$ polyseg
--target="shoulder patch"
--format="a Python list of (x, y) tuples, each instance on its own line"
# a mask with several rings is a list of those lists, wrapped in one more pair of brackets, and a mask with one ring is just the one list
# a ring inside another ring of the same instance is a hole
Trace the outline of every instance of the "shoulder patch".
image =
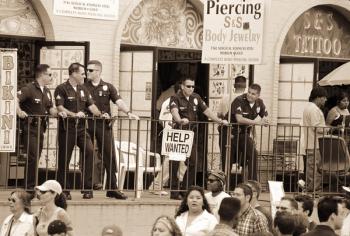
[(57, 100), (61, 99), (60, 95), (57, 95), (56, 97), (56, 101)]
[(198, 105), (198, 101), (197, 98), (194, 98), (194, 104), (197, 105)]
[(242, 108), (240, 106), (235, 110), (239, 111), (242, 111)]
[(175, 105), (177, 104), (173, 101), (170, 105), (173, 106), (171, 105)]
[(20, 89), (17, 93), (19, 95), (23, 94), (22, 93)]

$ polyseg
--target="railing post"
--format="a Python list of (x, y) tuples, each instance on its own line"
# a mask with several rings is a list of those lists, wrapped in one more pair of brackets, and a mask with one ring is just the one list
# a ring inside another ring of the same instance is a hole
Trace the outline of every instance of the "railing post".
[(136, 155), (136, 163), (134, 179), (135, 181), (134, 180), (135, 186), (134, 184), (135, 190), (135, 198), (140, 198), (143, 188), (143, 173), (144, 172), (140, 171), (140, 154), (139, 156), (140, 147), (139, 149), (140, 143), (140, 120), (137, 120), (137, 136)]

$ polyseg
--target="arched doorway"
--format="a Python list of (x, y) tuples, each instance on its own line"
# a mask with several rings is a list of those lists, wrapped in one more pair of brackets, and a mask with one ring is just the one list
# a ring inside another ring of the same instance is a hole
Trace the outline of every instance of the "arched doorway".
[[(293, 190), (296, 185), (296, 181), (301, 178), (300, 174), (305, 173), (304, 142), (302, 138), (303, 130), (299, 125), (302, 125), (302, 118), (304, 109), (308, 101), (311, 90), (323, 77), (342, 64), (350, 60), (349, 46), (350, 29), (344, 26), (349, 25), (349, 18), (344, 14), (345, 10), (333, 5), (318, 5), (316, 6), (311, 6), (297, 17), (287, 30), (285, 37), (281, 39), (281, 49), (279, 53), (276, 57), (279, 61), (279, 71), (278, 82), (276, 81), (278, 88), (278, 93), (276, 114), (277, 122), (276, 140), (273, 140), (274, 146), (274, 150), (279, 148), (284, 155), (284, 159), (296, 164), (296, 172), (292, 171), (287, 172), (283, 175), (277, 174), (277, 180), (283, 180), (285, 189)], [(333, 88), (329, 88), (329, 96), (336, 96), (339, 90)]]
[[(166, 0), (143, 0), (133, 10), (125, 24), (121, 38), (119, 76), (119, 90), (121, 95), (126, 101), (133, 112), (143, 117), (158, 120), (161, 105), (166, 99), (175, 93), (174, 84), (186, 75), (195, 79), (195, 92), (200, 94), (208, 103), (209, 97), (209, 65), (201, 63), (201, 54), (203, 23), (201, 14), (191, 1), (181, 0), (172, 1)], [(149, 130), (141, 130), (140, 135), (144, 135), (139, 139), (141, 147), (147, 147), (160, 153), (161, 143), (161, 132), (163, 128), (158, 122), (152, 122), (151, 126), (141, 124), (141, 128), (147, 126)], [(127, 132), (128, 126), (120, 132), (126, 135), (119, 138), (123, 140), (130, 138), (132, 142), (137, 142), (136, 137)], [(206, 142), (206, 130), (201, 131), (198, 135), (202, 143)], [(200, 153), (198, 159), (202, 162), (206, 154), (206, 150)], [(206, 164), (199, 162), (199, 169), (204, 171)]]
[[(281, 51), (280, 64), (278, 111), (277, 122), (281, 124), (299, 124), (302, 114), (303, 108), (308, 99), (311, 89), (327, 74), (344, 63), (350, 60), (350, 51), (349, 47), (350, 29), (343, 26), (349, 25), (349, 21), (346, 17), (333, 7), (323, 5), (312, 7), (297, 18), (289, 30), (284, 40)], [(338, 92), (333, 89), (329, 88), (330, 95), (333, 96)]]

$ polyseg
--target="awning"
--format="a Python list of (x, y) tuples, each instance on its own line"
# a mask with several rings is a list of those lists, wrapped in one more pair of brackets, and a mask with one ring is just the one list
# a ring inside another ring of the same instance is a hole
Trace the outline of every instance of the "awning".
[(335, 69), (324, 77), (324, 78), (317, 83), (321, 86), (326, 86), (345, 85), (349, 85), (350, 83), (350, 62), (348, 62)]

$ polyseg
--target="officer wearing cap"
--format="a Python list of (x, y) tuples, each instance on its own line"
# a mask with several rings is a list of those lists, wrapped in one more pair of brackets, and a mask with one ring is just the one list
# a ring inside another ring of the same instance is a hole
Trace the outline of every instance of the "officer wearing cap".
[[(131, 113), (122, 99), (117, 90), (113, 85), (102, 80), (101, 76), (102, 68), (101, 62), (96, 60), (92, 60), (87, 63), (87, 75), (88, 81), (84, 84), (94, 100), (96, 105), (101, 112), (104, 119), (99, 118), (97, 119), (89, 119), (88, 131), (93, 141), (95, 137), (96, 139), (99, 151), (102, 155), (103, 165), (107, 175), (106, 186), (107, 191), (106, 196), (111, 198), (124, 199), (128, 198), (123, 193), (117, 190), (116, 179), (116, 155), (115, 151), (112, 124), (109, 119), (111, 116), (111, 112), (110, 103), (111, 101), (117, 105), (120, 110), (127, 114), (130, 119), (139, 119), (138, 116)], [(88, 113), (92, 116), (91, 112)]]
[[(64, 119), (60, 119), (59, 123), (58, 142), (59, 147), (58, 154), (58, 180), (65, 189), (71, 189), (71, 182), (68, 174), (71, 157), (74, 146), (77, 145), (80, 149), (80, 165), (83, 177), (83, 185), (84, 191), (82, 191), (84, 199), (89, 199), (93, 197), (92, 188), (93, 152), (93, 145), (89, 134), (86, 129), (87, 127), (85, 116), (85, 112), (89, 111), (96, 116), (100, 116), (101, 113), (96, 106), (88, 90), (83, 86), (85, 75), (84, 66), (78, 63), (73, 63), (68, 67), (69, 76), (68, 80), (57, 87), (54, 94), (58, 111), (65, 112), (69, 118)], [(67, 199), (71, 199), (69, 191), (66, 191)]]
[[(266, 107), (265, 106), (262, 99), (260, 99), (260, 95), (261, 89), (260, 85), (256, 84), (251, 84), (248, 89), (248, 92), (238, 97), (232, 102), (231, 107), (231, 123), (234, 123), (232, 131), (233, 136), (233, 146), (237, 149), (233, 152), (241, 153), (240, 158), (241, 158), (240, 162), (244, 169), (247, 164), (248, 166), (248, 176), (244, 176), (249, 179), (257, 180), (257, 151), (254, 142), (254, 140), (249, 136), (253, 125), (266, 125), (268, 124)], [(258, 120), (255, 119), (259, 116), (262, 118)], [(232, 166), (232, 159), (231, 162), (229, 166)]]
[[(219, 118), (210, 110), (202, 99), (198, 94), (194, 93), (195, 82), (193, 78), (185, 77), (187, 78), (182, 79), (181, 90), (175, 95), (171, 97), (170, 102), (170, 110), (173, 117), (173, 121), (176, 129), (183, 129), (197, 131), (197, 124), (191, 122), (198, 122), (198, 116), (200, 112), (202, 113), (214, 121), (223, 124), (227, 124), (227, 121)], [(186, 161), (187, 166), (187, 170), (183, 179), (182, 189), (187, 189), (186, 187), (196, 184), (194, 183), (196, 172), (196, 159), (197, 149), (196, 138), (194, 138), (193, 143), (191, 155)], [(179, 165), (179, 161), (171, 161), (171, 173), (172, 181), (171, 185), (172, 189), (170, 199), (179, 199), (179, 192), (173, 190), (177, 190), (179, 181), (177, 175)], [(196, 134), (193, 136), (196, 137)]]
[(57, 111), (53, 104), (52, 96), (50, 90), (45, 86), (52, 84), (52, 73), (48, 64), (39, 64), (35, 69), (35, 81), (24, 86), (17, 93), (17, 99), (18, 103), (17, 110), (17, 115), (21, 118), (20, 123), (20, 127), (23, 131), (22, 140), (24, 146), (24, 150), (27, 154), (27, 158), (28, 162), (26, 166), (25, 180), (25, 188), (32, 192), (36, 182), (37, 165), (37, 161), (40, 157), (43, 147), (43, 136), (46, 129), (48, 118), (47, 120), (47, 115), (57, 115)]

